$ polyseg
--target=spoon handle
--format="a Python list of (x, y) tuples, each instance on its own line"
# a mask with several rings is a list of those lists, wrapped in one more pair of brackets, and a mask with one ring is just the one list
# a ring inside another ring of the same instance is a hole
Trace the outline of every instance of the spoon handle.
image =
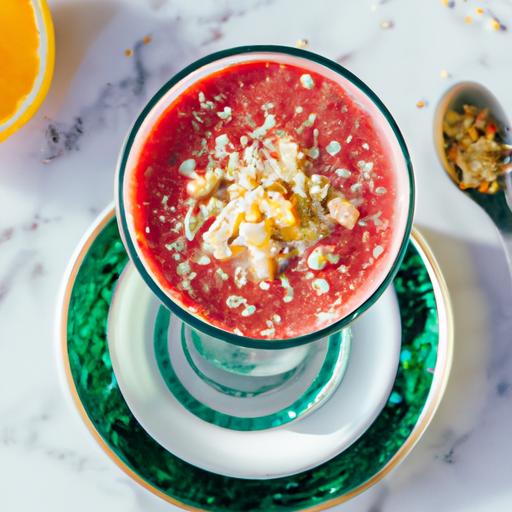
[(511, 271), (512, 274), (512, 234), (510, 233), (504, 233), (500, 231), (500, 233), (502, 237), (503, 244), (505, 251), (510, 271)]
[(468, 194), (482, 207), (494, 222), (501, 236), (506, 255), (509, 268), (512, 274), (512, 214), (511, 205), (506, 192), (502, 191), (492, 195), (488, 195), (482, 194), (474, 190), (467, 190)]

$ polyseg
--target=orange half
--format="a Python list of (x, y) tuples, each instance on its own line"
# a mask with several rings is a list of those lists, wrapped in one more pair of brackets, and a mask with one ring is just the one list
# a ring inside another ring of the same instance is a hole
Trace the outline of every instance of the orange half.
[(54, 31), (50, 12), (46, 0), (0, 0), (0, 141), (4, 140), (28, 121), (38, 109), (47, 94), (53, 73), (55, 52)]

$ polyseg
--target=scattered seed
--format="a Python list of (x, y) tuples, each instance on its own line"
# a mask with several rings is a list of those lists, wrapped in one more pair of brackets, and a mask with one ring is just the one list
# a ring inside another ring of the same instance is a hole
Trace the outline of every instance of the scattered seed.
[(339, 168), (335, 170), (335, 174), (343, 178), (347, 178), (351, 176), (351, 172), (347, 169), (341, 168)]
[(206, 265), (210, 264), (210, 260), (211, 261), (209, 257), (205, 255), (203, 255), (199, 257), (197, 261), (197, 264), (202, 265)]
[(191, 269), (190, 264), (187, 262), (183, 262), (178, 265), (176, 271), (178, 275), (182, 276), (186, 274), (190, 273)]
[(318, 148), (316, 148), (314, 147), (307, 151), (308, 156), (313, 159), (317, 159), (318, 158), (320, 153)]
[(175, 242), (168, 244), (165, 245), (165, 248), (170, 251), (174, 251), (181, 252), (185, 249), (186, 245), (183, 239), (179, 238)]
[[(203, 122), (203, 121), (199, 114), (195, 111), (194, 112), (193, 110), (192, 115), (197, 122), (202, 124)], [(199, 130), (199, 127), (197, 127), (197, 130)], [(194, 123), (194, 121), (191, 122)]]
[(283, 302), (288, 303), (292, 301), (294, 296), (294, 290), (292, 286), (291, 286), (287, 277), (285, 276), (280, 276), (281, 283), (282, 287), (285, 289), (285, 295), (283, 298)]
[(320, 295), (324, 294), (328, 292), (330, 288), (329, 283), (324, 279), (319, 278), (321, 279), (316, 279), (312, 281), (312, 286), (318, 295)]
[(417, 100), (416, 107), (420, 109), (421, 109), (427, 106), (427, 102), (423, 100), (419, 100), (418, 102)]
[(227, 273), (224, 272), (221, 268), (217, 268), (216, 273), (223, 281), (226, 281), (228, 278), (229, 277)]
[(332, 322), (338, 318), (339, 314), (334, 312), (320, 312), (315, 314), (315, 315), (321, 323), (330, 322)]
[(148, 35), (146, 35), (143, 39), (143, 44), (148, 44), (152, 41), (152, 37)]
[(225, 120), (229, 119), (230, 118), (232, 114), (232, 108), (225, 106), (222, 112), (217, 112), (217, 116), (222, 119)]
[(385, 20), (380, 22), (380, 27), (385, 30), (390, 29), (394, 27), (394, 22), (391, 20)]
[(260, 334), (263, 336), (267, 337), (271, 337), (275, 335), (275, 329), (272, 324), (271, 322), (267, 322), (267, 326), (269, 323), (270, 325), (267, 329), (260, 331)]
[(129, 49), (125, 49), (127, 50), (124, 50), (124, 54), (126, 57), (130, 57), (133, 56), (133, 50)]
[(384, 251), (383, 247), (379, 245), (373, 249), (373, 256), (375, 259), (379, 257)]
[(247, 305), (245, 309), (242, 311), (241, 315), (245, 317), (250, 316), (255, 313), (256, 309), (257, 308), (253, 305)]
[(358, 168), (363, 172), (370, 173), (373, 169), (373, 162), (369, 162), (362, 160), (361, 160), (357, 162), (357, 164)]
[(450, 78), (451, 75), (450, 74), (446, 69), (444, 69), (440, 71), (440, 76), (442, 79), (446, 79)]
[(465, 15), (464, 21), (466, 24), (470, 24), (473, 23), (473, 17), (469, 15), (467, 15), (466, 17)]
[(491, 21), (491, 28), (496, 31), (505, 31), (506, 29), (506, 28), (498, 19), (494, 18)]
[(303, 87), (310, 90), (314, 87), (314, 83), (313, 79), (310, 74), (302, 74), (300, 78), (300, 82)]
[(243, 297), (235, 295), (230, 295), (226, 300), (226, 305), (230, 308), (236, 308), (243, 304), (246, 304), (247, 300)]
[(181, 163), (179, 169), (178, 168), (179, 173), (186, 177), (190, 178), (194, 178), (198, 176), (195, 172), (196, 165), (196, 161), (193, 159), (187, 159)]
[(309, 42), (307, 39), (303, 38), (296, 41), (295, 46), (300, 49), (303, 49), (308, 47), (309, 46)]
[(332, 156), (334, 156), (341, 151), (341, 146), (339, 142), (333, 140), (326, 147), (326, 151)]
[(248, 281), (247, 278), (247, 271), (241, 267), (236, 267), (234, 277), (235, 285), (239, 288), (241, 288), (246, 285)]

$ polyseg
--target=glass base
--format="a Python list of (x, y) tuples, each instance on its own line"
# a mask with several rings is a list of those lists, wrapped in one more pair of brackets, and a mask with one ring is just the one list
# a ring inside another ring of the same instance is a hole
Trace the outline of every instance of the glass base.
[(309, 344), (286, 349), (251, 349), (231, 344), (195, 331), (163, 307), (159, 307), (154, 328), (154, 350), (161, 376), (172, 394), (187, 410), (203, 420), (221, 427), (237, 430), (258, 430), (280, 426), (305, 415), (326, 401), (338, 387), (345, 373), (349, 358), (351, 337), (350, 328), (336, 334)]

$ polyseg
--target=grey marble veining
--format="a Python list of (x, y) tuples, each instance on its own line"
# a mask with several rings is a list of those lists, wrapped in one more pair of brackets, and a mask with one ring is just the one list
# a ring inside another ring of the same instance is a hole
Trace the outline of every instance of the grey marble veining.
[[(481, 80), (511, 111), (510, 58), (512, 47), (512, 4), (509, 0), (455, 1), (453, 9), (436, 0), (243, 0), (49, 0), (56, 26), (57, 54), (55, 77), (47, 99), (33, 121), (0, 146), (0, 407), (0, 510), (8, 512), (59, 511), (160, 512), (174, 509), (133, 483), (100, 452), (63, 398), (54, 345), (54, 311), (59, 282), (73, 249), (92, 219), (112, 200), (114, 167), (125, 133), (149, 97), (175, 72), (197, 58), (226, 47), (254, 43), (294, 44), (298, 39), (308, 39), (311, 49), (342, 63), (368, 83), (389, 107), (402, 129), (412, 154), (418, 191), (416, 219), (432, 246), (444, 271), (452, 295), (457, 333), (453, 373), (441, 408), (423, 439), (404, 463), (370, 491), (337, 509), (349, 512), (425, 512), (433, 510), (456, 512), (507, 512), (512, 509), (512, 445), (509, 434), (512, 421), (512, 285), (494, 227), (482, 211), (456, 191), (440, 169), (433, 149), (431, 127), (435, 102), (454, 80)], [(494, 31), (489, 27), (493, 16), (508, 30)], [(475, 10), (479, 6), (490, 10), (480, 17)], [(426, 103), (425, 109), (415, 107), (419, 99)]]

